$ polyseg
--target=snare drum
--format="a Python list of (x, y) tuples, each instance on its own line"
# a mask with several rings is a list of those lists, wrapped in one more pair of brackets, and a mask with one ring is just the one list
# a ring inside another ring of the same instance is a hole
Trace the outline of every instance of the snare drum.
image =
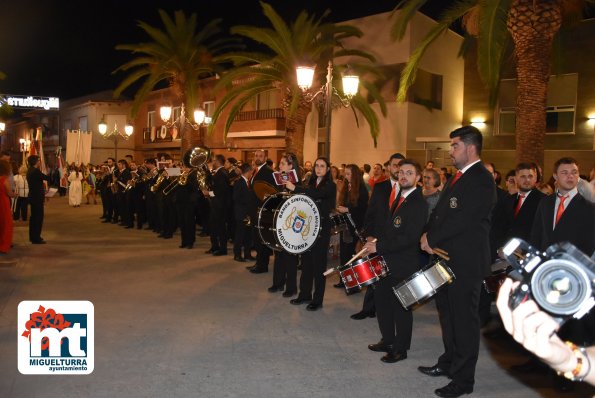
[(310, 249), (316, 241), (321, 229), (321, 219), (319, 209), (313, 200), (305, 195), (282, 192), (267, 196), (262, 206), (258, 210), (258, 219), (256, 227), (263, 243), (270, 248), (277, 251), (284, 251), (294, 254), (300, 254)]
[(453, 282), (455, 278), (454, 274), (442, 259), (434, 263), (428, 265), (421, 270), (415, 273), (406, 280), (393, 287), (394, 292), (401, 304), (406, 310), (411, 309), (414, 305), (423, 303), (437, 293), (439, 289)]
[(362, 287), (375, 283), (381, 278), (385, 277), (388, 273), (387, 265), (382, 256), (376, 255), (375, 253), (368, 256), (363, 257), (351, 263), (345, 265), (339, 268), (339, 272), (347, 293), (348, 293), (354, 290), (361, 290)]

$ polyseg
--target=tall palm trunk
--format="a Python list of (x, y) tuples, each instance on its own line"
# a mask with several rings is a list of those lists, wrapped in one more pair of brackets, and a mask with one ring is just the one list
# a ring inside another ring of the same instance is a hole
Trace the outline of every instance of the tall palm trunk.
[(511, 6), (508, 19), (508, 28), (513, 38), (517, 63), (517, 99), (516, 122), (516, 162), (536, 162), (543, 166), (544, 158), (544, 145), (546, 125), (547, 88), (550, 72), (550, 60), (553, 38), (561, 26), (561, 13), (560, 0), (513, 0)]
[(286, 111), (286, 135), (285, 139), (286, 145), (286, 151), (296, 154), (299, 160), (303, 162), (304, 139), (305, 133), (305, 126), (307, 117), (311, 110), (311, 105), (302, 100), (296, 112), (290, 117)]

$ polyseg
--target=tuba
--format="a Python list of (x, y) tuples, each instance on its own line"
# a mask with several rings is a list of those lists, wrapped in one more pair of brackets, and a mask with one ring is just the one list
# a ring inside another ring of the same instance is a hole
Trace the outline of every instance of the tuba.
[(183, 161), (185, 165), (196, 170), (196, 174), (199, 190), (212, 190), (213, 185), (212, 176), (207, 166), (211, 153), (210, 149), (203, 147), (196, 147), (187, 151), (183, 157)]

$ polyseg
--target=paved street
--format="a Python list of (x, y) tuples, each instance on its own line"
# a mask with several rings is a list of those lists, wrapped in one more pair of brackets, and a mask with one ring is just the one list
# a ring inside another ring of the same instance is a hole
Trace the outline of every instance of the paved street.
[[(54, 198), (47, 204), (43, 236), (48, 245), (29, 245), (27, 223), (15, 223), (15, 249), (0, 259), (0, 398), (62, 397), (274, 397), (432, 397), (435, 389), (447, 384), (447, 378), (430, 378), (416, 371), (419, 365), (433, 365), (442, 348), (439, 324), (433, 301), (415, 311), (412, 347), (407, 360), (392, 365), (380, 362), (381, 354), (369, 351), (367, 345), (380, 340), (376, 319), (353, 321), (348, 316), (361, 308), (363, 294), (348, 295), (332, 287), (337, 276), (329, 277), (323, 310), (309, 313), (304, 306), (292, 306), (280, 293), (270, 294), (265, 289), (271, 285), (272, 273), (255, 275), (246, 272), (245, 265), (233, 261), (231, 256), (217, 258), (203, 253), (209, 246), (207, 238), (199, 238), (194, 250), (179, 249), (179, 233), (169, 240), (157, 239), (153, 232), (100, 223), (101, 205), (83, 205), (79, 208), (68, 207), (66, 198)], [(21, 375), (17, 369), (17, 307), (21, 300), (90, 300), (95, 306), (95, 371), (87, 376), (55, 376)], [(551, 377), (542, 375), (514, 376), (506, 370), (510, 365), (523, 362), (527, 357), (512, 341), (505, 339), (492, 341), (483, 339), (477, 369), (474, 397), (557, 397), (563, 395), (553, 390)], [(565, 397), (585, 397), (595, 394), (595, 389), (582, 384)]]

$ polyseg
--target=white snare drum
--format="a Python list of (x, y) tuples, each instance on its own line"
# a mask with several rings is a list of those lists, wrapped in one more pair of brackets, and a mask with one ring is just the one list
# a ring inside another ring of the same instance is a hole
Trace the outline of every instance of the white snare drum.
[(299, 254), (311, 249), (321, 229), (321, 219), (318, 207), (310, 197), (300, 194), (292, 194), (281, 192), (268, 196), (258, 211), (258, 221), (256, 227), (264, 244), (273, 250), (284, 251), (294, 254)]
[(442, 287), (453, 282), (455, 278), (454, 274), (446, 264), (441, 260), (427, 266), (396, 286), (392, 287), (394, 292), (401, 304), (406, 309), (411, 309), (415, 304), (420, 304), (433, 296)]

